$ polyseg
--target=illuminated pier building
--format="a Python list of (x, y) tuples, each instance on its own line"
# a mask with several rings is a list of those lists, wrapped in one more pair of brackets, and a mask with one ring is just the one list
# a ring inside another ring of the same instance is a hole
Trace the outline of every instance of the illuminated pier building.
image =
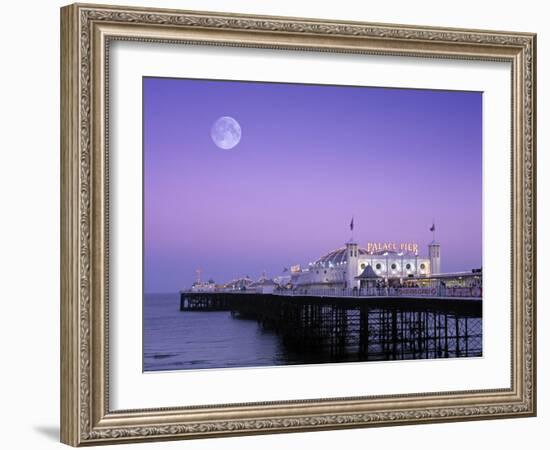
[(291, 268), (290, 284), (297, 287), (322, 288), (345, 288), (350, 289), (362, 287), (371, 283), (383, 282), (392, 285), (403, 284), (414, 279), (426, 279), (440, 274), (441, 262), (440, 244), (434, 240), (428, 246), (428, 257), (419, 256), (418, 244), (414, 243), (368, 243), (366, 247), (361, 247), (353, 240), (349, 240), (344, 247), (331, 251), (303, 269), (297, 265)]

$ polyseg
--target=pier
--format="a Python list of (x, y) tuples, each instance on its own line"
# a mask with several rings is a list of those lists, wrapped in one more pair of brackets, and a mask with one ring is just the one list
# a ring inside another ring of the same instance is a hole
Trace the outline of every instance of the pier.
[(254, 320), (265, 330), (276, 333), (288, 349), (305, 355), (324, 354), (331, 360), (354, 361), (477, 356), (482, 354), (482, 309), (481, 296), (475, 297), (476, 291), (434, 291), (426, 292), (385, 288), (376, 291), (354, 290), (325, 290), (281, 291), (270, 294), (251, 292), (201, 292), (181, 291), (180, 296), (180, 310), (185, 312), (200, 311), (229, 311), (235, 319)]

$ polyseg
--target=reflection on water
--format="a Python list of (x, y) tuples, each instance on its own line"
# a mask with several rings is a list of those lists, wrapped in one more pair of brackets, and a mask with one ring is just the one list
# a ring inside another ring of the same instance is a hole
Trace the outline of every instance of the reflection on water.
[(333, 312), (334, 320), (319, 328), (319, 334), (304, 340), (303, 330), (296, 329), (295, 333), (286, 333), (282, 336), (265, 324), (261, 325), (255, 320), (240, 319), (227, 311), (179, 312), (179, 294), (150, 294), (145, 296), (144, 313), (144, 371), (264, 366), (337, 362), (482, 356), (482, 318), (461, 316), (449, 312), (421, 311), (409, 311), (393, 308), (359, 309)]

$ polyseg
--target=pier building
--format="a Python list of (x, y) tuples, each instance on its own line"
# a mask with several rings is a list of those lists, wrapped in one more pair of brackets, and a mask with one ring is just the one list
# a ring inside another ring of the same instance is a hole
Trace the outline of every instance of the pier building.
[(292, 286), (316, 288), (342, 288), (349, 289), (358, 288), (367, 283), (367, 277), (372, 283), (378, 280), (390, 285), (401, 285), (412, 278), (425, 279), (440, 274), (441, 264), (440, 243), (434, 240), (428, 245), (428, 256), (419, 256), (419, 248), (417, 243), (398, 243), (394, 242), (376, 243), (369, 242), (364, 248), (360, 246), (351, 238), (345, 245), (326, 254), (303, 269), (295, 265), (290, 278)]

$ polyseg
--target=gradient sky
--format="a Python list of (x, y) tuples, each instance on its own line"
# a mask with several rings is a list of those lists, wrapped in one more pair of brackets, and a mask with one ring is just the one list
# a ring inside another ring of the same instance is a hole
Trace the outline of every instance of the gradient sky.
[[(171, 292), (191, 286), (199, 266), (204, 276), (220, 283), (245, 274), (257, 278), (264, 272), (273, 277), (292, 264), (307, 264), (350, 239), (349, 222), (354, 215), (354, 238), (364, 247), (368, 241), (417, 241), (424, 256), (432, 236), (429, 228), (435, 219), (437, 240), (441, 242), (441, 264), (443, 273), (482, 267), (482, 93), (467, 92), (152, 78), (144, 78), (144, 275), (146, 292)], [(232, 150), (221, 150), (210, 138), (211, 125), (221, 116), (233, 116), (242, 126), (242, 140)]]

